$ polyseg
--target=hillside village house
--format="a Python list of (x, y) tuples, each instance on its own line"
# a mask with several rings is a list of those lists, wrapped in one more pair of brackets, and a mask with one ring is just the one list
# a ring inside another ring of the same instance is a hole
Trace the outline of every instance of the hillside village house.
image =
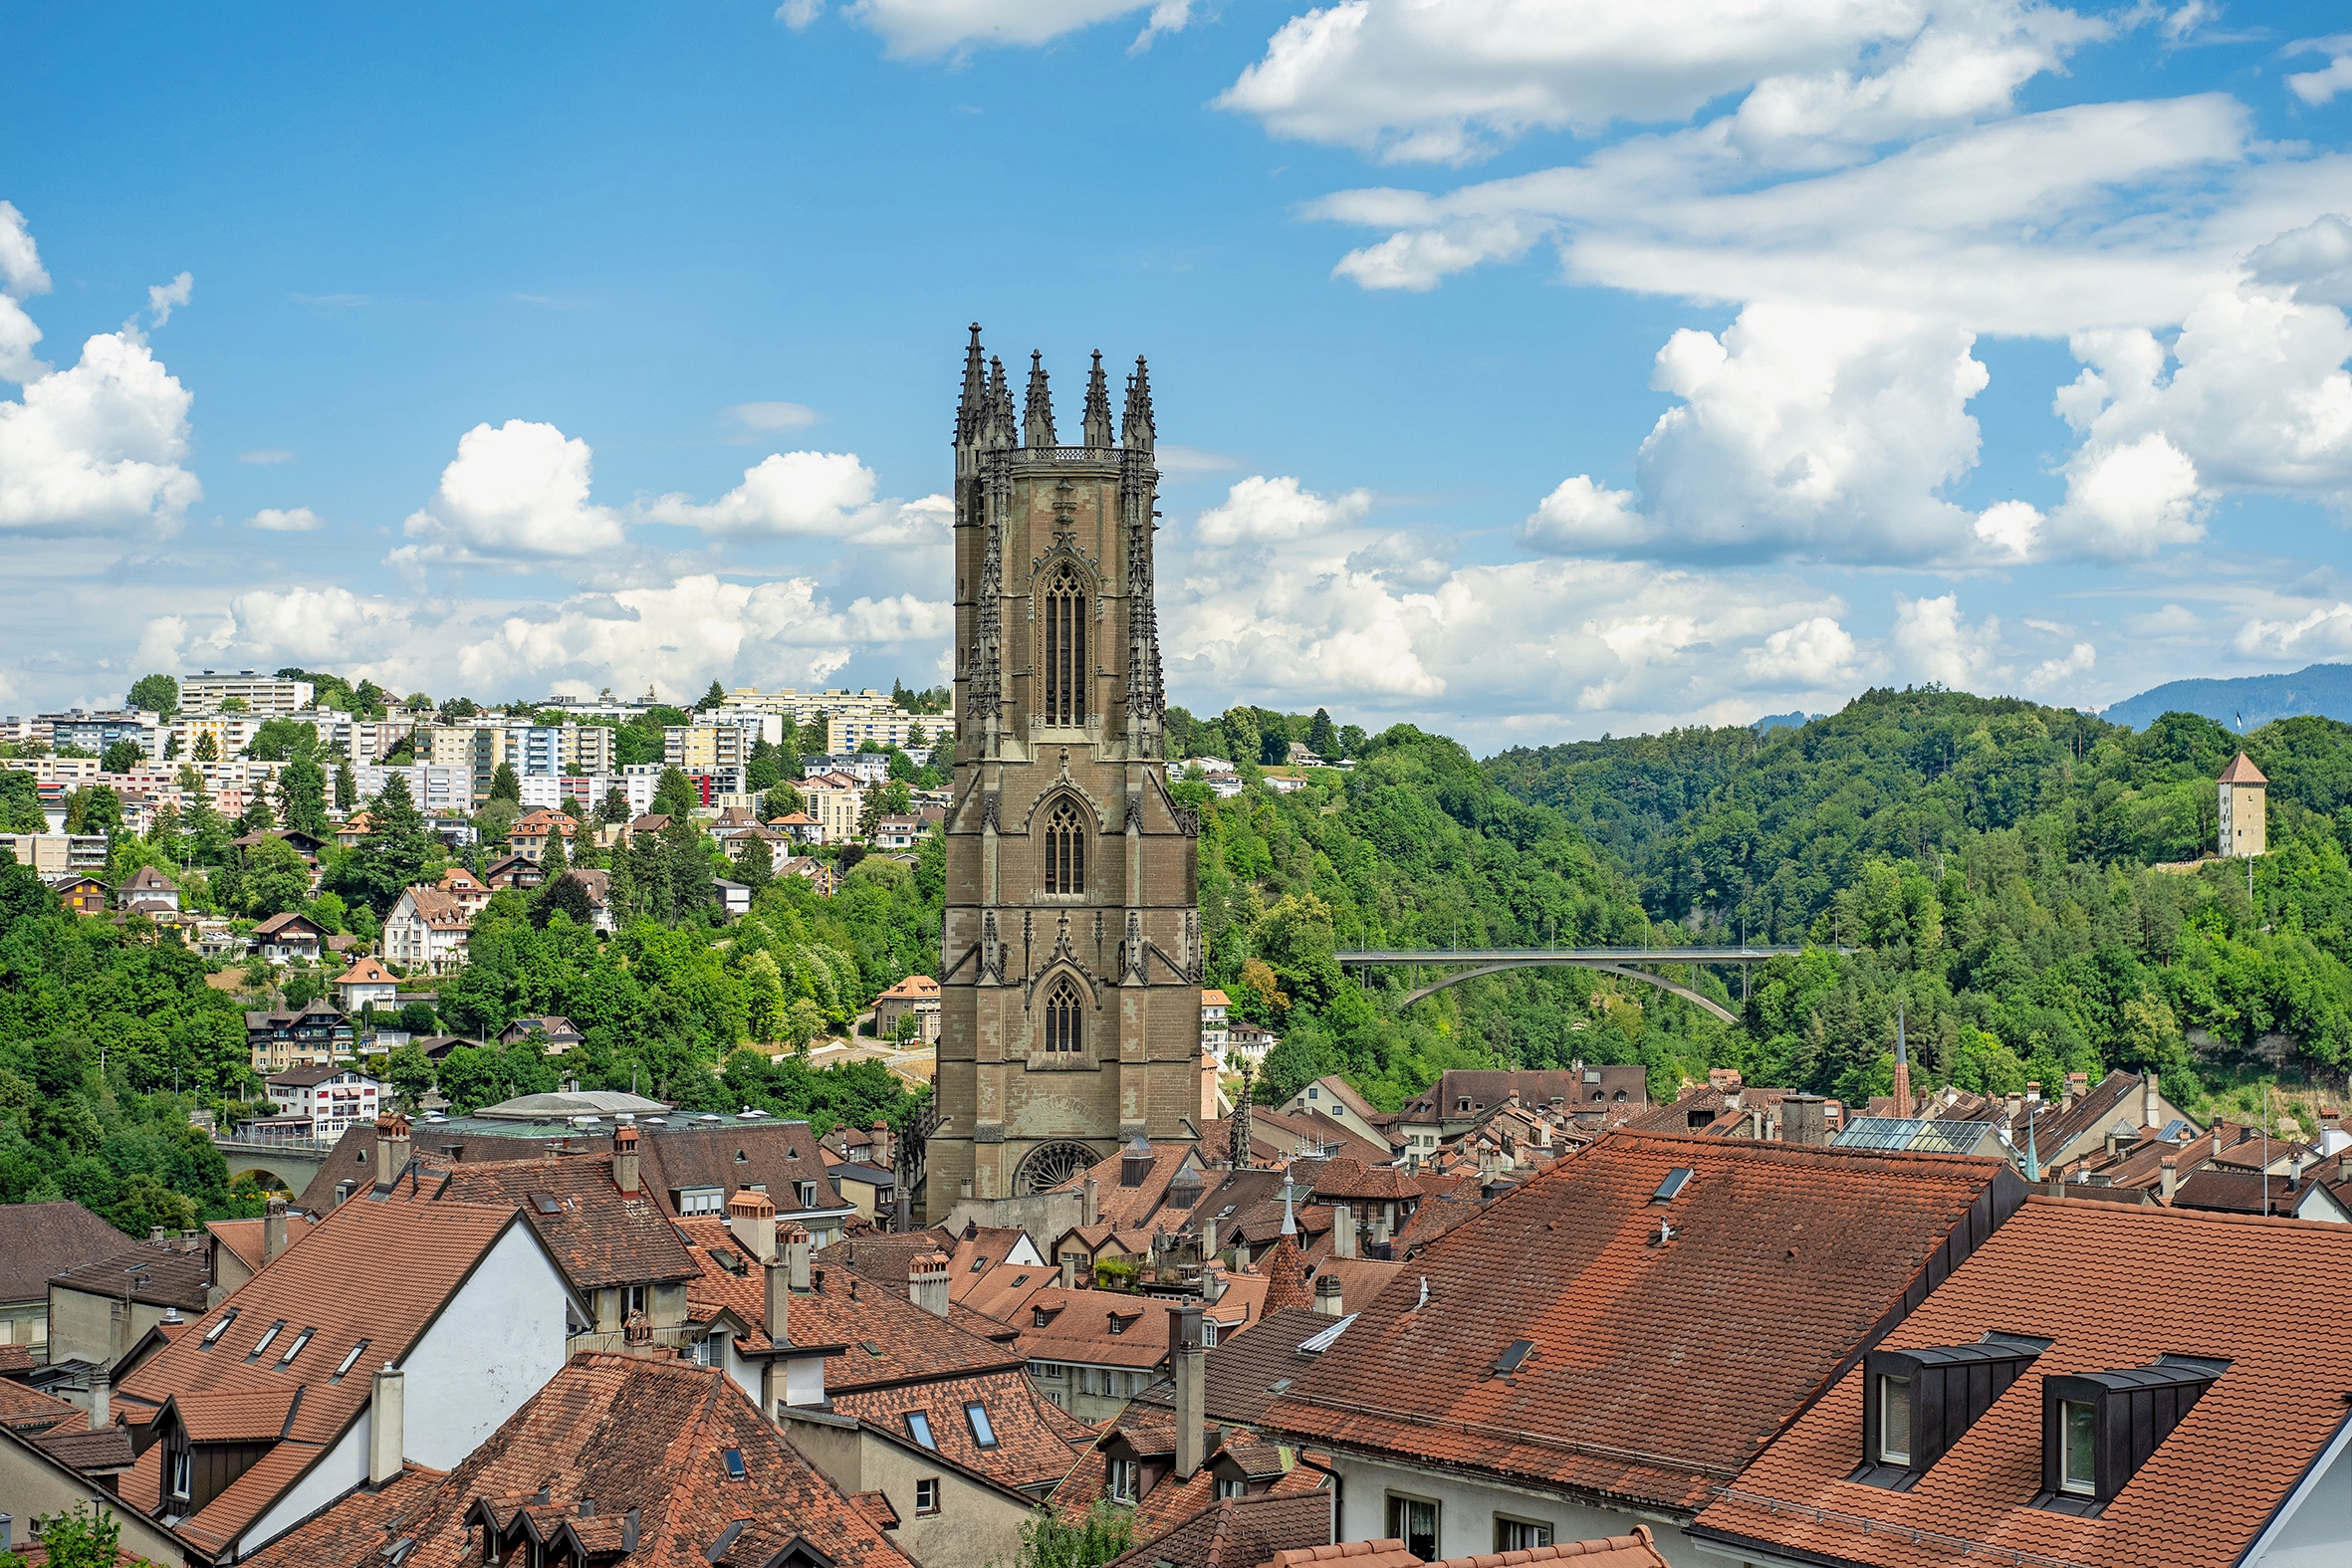
[(313, 964), (319, 962), (328, 934), (311, 918), (298, 912), (287, 912), (268, 918), (255, 927), (249, 939), (253, 950), (270, 964), (282, 966), (298, 962)]
[(419, 885), (405, 889), (383, 922), (382, 946), (385, 959), (412, 972), (420, 971), (438, 975), (452, 972), (464, 964), (472, 913), (457, 896), (444, 887)]
[(370, 955), (362, 957), (333, 982), (338, 1005), (346, 1013), (355, 1015), (364, 1008), (371, 1005), (382, 1010), (396, 1006), (397, 981), (379, 960)]
[(266, 1075), (299, 1066), (328, 1063), (352, 1050), (354, 1032), (349, 1018), (323, 1000), (297, 1010), (247, 1011), (244, 1016), (253, 1069)]
[(1222, 1063), (1226, 1044), (1230, 1002), (1223, 990), (1211, 988), (1202, 991), (1202, 1038), (1204, 1047)]
[(808, 812), (818, 823), (821, 843), (848, 843), (858, 838), (858, 823), (866, 784), (844, 773), (830, 772), (804, 779), (797, 786), (806, 803)]
[(308, 1120), (313, 1137), (338, 1138), (351, 1126), (361, 1121), (373, 1123), (381, 1107), (382, 1087), (375, 1079), (332, 1063), (299, 1066), (269, 1075), (266, 1082), (269, 1099), (279, 1112), (274, 1124), (293, 1117)]
[(928, 976), (907, 976), (879, 996), (875, 1004), (875, 1030), (884, 1039), (898, 1038), (899, 1019), (912, 1017), (915, 1021), (911, 1041), (923, 1044), (936, 1044), (940, 1033), (941, 1003), (939, 982)]

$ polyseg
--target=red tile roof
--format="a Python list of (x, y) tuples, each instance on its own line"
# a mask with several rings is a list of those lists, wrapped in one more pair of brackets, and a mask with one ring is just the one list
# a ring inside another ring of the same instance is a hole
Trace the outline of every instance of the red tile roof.
[(2267, 784), (2266, 778), (2244, 752), (2240, 750), (2220, 777), (2218, 783), (2228, 784)]
[[(2034, 1197), (1886, 1340), (1885, 1349), (1973, 1343), (1989, 1330), (2050, 1339), (2048, 1349), (1906, 1493), (1846, 1481), (1861, 1454), (1862, 1372), (1849, 1373), (1738, 1477), (1737, 1491), (1700, 1515), (1700, 1528), (1782, 1544), (1836, 1563), (1907, 1565), (1921, 1559), (1883, 1525), (1996, 1547), (1971, 1554), (1998, 1561), (2013, 1550), (2108, 1568), (2235, 1563), (2345, 1422), (2345, 1390), (2352, 1390), (2352, 1330), (2328, 1288), (2260, 1288), (2258, 1281), (2316, 1282), (2341, 1278), (2352, 1261), (2352, 1229), (2337, 1225), (2139, 1208)], [(2164, 1353), (2226, 1359), (2230, 1365), (2096, 1519), (2029, 1506), (2041, 1483), (2042, 1376), (2144, 1367)], [(1786, 1511), (1789, 1503), (1845, 1515), (1814, 1520)], [(1867, 1535), (1851, 1519), (1881, 1521)], [(1750, 1498), (1779, 1499), (1774, 1512)]]
[(1152, 1541), (1144, 1542), (1112, 1561), (1116, 1568), (1155, 1568), (1162, 1563), (1177, 1568), (1255, 1568), (1275, 1555), (1327, 1542), (1333, 1531), (1335, 1502), (1328, 1492), (1267, 1492), (1248, 1496), (1222, 1498)]
[(112, 1258), (131, 1245), (133, 1239), (81, 1205), (69, 1201), (0, 1205), (0, 1304), (46, 1300), (48, 1279), (81, 1266)]
[(623, 1193), (614, 1183), (611, 1156), (583, 1154), (523, 1160), (460, 1162), (446, 1167), (438, 1186), (425, 1183), (437, 1202), (508, 1205), (519, 1210), (537, 1232), (576, 1288), (587, 1290), (626, 1284), (685, 1281), (698, 1271), (667, 1216), (665, 1204), (641, 1182), (637, 1194)]
[[(1671, 1509), (1696, 1508), (1887, 1319), (1917, 1300), (1955, 1232), (1970, 1245), (2022, 1200), (2022, 1186), (2002, 1162), (1618, 1132), (1555, 1164), (1439, 1240), (1360, 1313), (1355, 1324), (1267, 1415), (1267, 1428), (1302, 1439)], [(1534, 1349), (1514, 1375), (1497, 1375), (1497, 1358), (1523, 1338)], [(1651, 1200), (1675, 1169), (1693, 1172), (1670, 1203)]]
[[(1137, 1543), (1154, 1541), (1216, 1501), (1218, 1476), (1212, 1463), (1229, 1444), (1264, 1451), (1280, 1473), (1266, 1495), (1294, 1495), (1318, 1491), (1330, 1481), (1329, 1471), (1302, 1457), (1296, 1450), (1262, 1442), (1251, 1434), (1228, 1434), (1224, 1444), (1216, 1443), (1213, 1432), (1204, 1446), (1208, 1462), (1187, 1481), (1179, 1481), (1167, 1470), (1132, 1507)], [(1163, 1412), (1153, 1411), (1158, 1430), (1149, 1422), (1106, 1424), (1096, 1443), (1087, 1449), (1050, 1500), (1052, 1512), (1066, 1525), (1080, 1522), (1098, 1499), (1108, 1494), (1108, 1450), (1134, 1438), (1140, 1440), (1140, 1453), (1165, 1455), (1173, 1453), (1173, 1431)], [(1262, 1462), (1251, 1465), (1253, 1472), (1268, 1467)]]
[[(414, 1538), (401, 1568), (470, 1568), (484, 1557), (481, 1538), (467, 1528), (487, 1518), (506, 1541), (505, 1560), (533, 1560), (524, 1542), (556, 1546), (561, 1560), (624, 1561), (632, 1568), (704, 1568), (764, 1564), (797, 1537), (838, 1568), (912, 1568), (870, 1517), (808, 1463), (722, 1373), (670, 1358), (588, 1353), (576, 1359), (447, 1475), (413, 1472), (380, 1494), (354, 1493), (248, 1560), (255, 1568), (380, 1568), (389, 1539)], [(727, 1452), (741, 1456), (746, 1476), (730, 1478)]]
[(67, 1422), (84, 1427), (88, 1424), (87, 1414), (78, 1407), (35, 1390), (25, 1384), (0, 1378), (0, 1426), (27, 1435), (48, 1432)]
[[(136, 1426), (152, 1420), (167, 1401), (185, 1422), (258, 1433), (267, 1427), (268, 1407), (299, 1383), (304, 1396), (278, 1419), (284, 1437), (255, 1465), (178, 1529), (208, 1551), (226, 1547), (359, 1417), (370, 1395), (368, 1377), (330, 1378), (331, 1369), (363, 1337), (370, 1364), (399, 1363), (477, 1263), (518, 1219), (512, 1208), (455, 1204), (376, 1203), (362, 1199), (344, 1204), (226, 1301), (202, 1314), (188, 1331), (125, 1376), (116, 1394), (121, 1418)], [(158, 1504), (160, 1445), (155, 1445), (124, 1479), (123, 1500), (148, 1512)], [(282, 1353), (305, 1326), (314, 1331), (294, 1366), (280, 1370)], [(260, 1360), (246, 1359), (268, 1325), (283, 1319), (285, 1326)], [(234, 1320), (212, 1351), (204, 1347), (205, 1333), (233, 1312)]]
[[(902, 1439), (908, 1438), (907, 1412), (925, 1412), (937, 1454), (1013, 1488), (1049, 1486), (1065, 1476), (1095, 1436), (1089, 1427), (1060, 1411), (1037, 1393), (1024, 1370), (1008, 1370), (842, 1394), (827, 1390), (834, 1413), (873, 1423)], [(982, 1406), (995, 1444), (982, 1448), (966, 1410), (970, 1404)]]

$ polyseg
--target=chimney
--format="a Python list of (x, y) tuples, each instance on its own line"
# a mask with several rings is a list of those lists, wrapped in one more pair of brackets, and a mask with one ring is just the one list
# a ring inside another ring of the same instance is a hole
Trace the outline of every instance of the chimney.
[(2064, 1095), (2064, 1103), (2069, 1106), (2087, 1094), (2089, 1083), (2087, 1072), (2071, 1072), (2066, 1075)]
[(2161, 1180), (2161, 1199), (2167, 1206), (2172, 1203), (2177, 1191), (2179, 1180), (2178, 1161), (2176, 1156), (2168, 1154), (2160, 1158)]
[(1096, 1179), (1088, 1175), (1083, 1182), (1080, 1224), (1082, 1228), (1091, 1229), (1097, 1224), (1097, 1212), (1098, 1189)]
[(1076, 1284), (1076, 1258), (1074, 1254), (1064, 1252), (1059, 1261), (1059, 1286), (1064, 1289), (1074, 1289)]
[(287, 1205), (283, 1197), (272, 1197), (266, 1202), (263, 1226), (263, 1257), (265, 1265), (285, 1249), (288, 1238)]
[(400, 1475), (403, 1467), (404, 1434), (404, 1375), (388, 1364), (374, 1375), (370, 1401), (369, 1489), (379, 1490)]
[(162, 1227), (151, 1227), (148, 1242), (152, 1245), (162, 1245), (165, 1241), (165, 1233)]
[(2042, 1101), (2042, 1083), (2038, 1080), (2029, 1080), (2026, 1086), (2025, 1100), (2028, 1104), (2037, 1105)]
[(772, 1258), (764, 1263), (765, 1306), (763, 1328), (772, 1343), (780, 1345), (790, 1343), (790, 1290), (788, 1265), (780, 1259)]
[(1374, 1245), (1387, 1244), (1393, 1237), (1396, 1203), (1389, 1202), (1383, 1204), (1372, 1218), (1370, 1239)]
[(780, 1238), (782, 1252), (789, 1271), (789, 1288), (798, 1291), (807, 1291), (813, 1288), (811, 1261), (812, 1244), (810, 1232), (797, 1222), (790, 1222), (783, 1228)]
[(1898, 1118), (1907, 1120), (1915, 1115), (1910, 1079), (1905, 1019), (1903, 1009), (1898, 1006), (1898, 1028), (1893, 1079), (1893, 1113)]
[(406, 1166), (411, 1156), (411, 1126), (405, 1117), (396, 1112), (379, 1115), (376, 1124), (376, 1187), (389, 1187)]
[(91, 1402), (90, 1422), (92, 1431), (103, 1431), (112, 1424), (111, 1405), (111, 1367), (100, 1363), (91, 1373), (89, 1390)]
[(1822, 1096), (1806, 1095), (1788, 1095), (1781, 1100), (1781, 1141), (1816, 1146), (1826, 1145), (1829, 1141), (1827, 1122), (1827, 1102)]
[(730, 1233), (752, 1261), (764, 1264), (777, 1257), (777, 1207), (766, 1194), (744, 1189), (730, 1197), (726, 1206), (726, 1224)]
[(1344, 1316), (1341, 1280), (1334, 1274), (1327, 1271), (1318, 1275), (1315, 1282), (1313, 1306), (1317, 1313), (1334, 1319)]
[(2143, 1077), (2141, 1125), (2145, 1127), (2159, 1127), (2161, 1114), (2159, 1074), (2150, 1071)]
[(1351, 1258), (1355, 1256), (1356, 1231), (1352, 1205), (1344, 1200), (1333, 1205), (1332, 1255), (1336, 1258)]
[(624, 1194), (635, 1195), (640, 1191), (640, 1166), (639, 1135), (635, 1126), (625, 1124), (616, 1128), (613, 1136), (612, 1155), (612, 1172), (615, 1187)]
[(2005, 1119), (2012, 1123), (2024, 1114), (2024, 1097), (2021, 1093), (2011, 1092), (2005, 1098)]
[(1201, 1224), (1201, 1256), (1204, 1264), (1211, 1263), (1219, 1253), (1216, 1216), (1209, 1216)]
[(894, 1169), (892, 1137), (886, 1121), (876, 1116), (871, 1125), (870, 1134), (873, 1163), (884, 1170)]
[(2304, 1152), (2298, 1149), (2290, 1158), (2289, 1167), (2290, 1191), (2300, 1191), (2305, 1165)]
[(945, 1254), (935, 1251), (909, 1259), (909, 1299), (925, 1310), (944, 1319), (949, 1315), (949, 1259)]
[(1176, 1450), (1174, 1479), (1188, 1482), (1204, 1462), (1205, 1361), (1202, 1306), (1195, 1304), (1169, 1308), (1171, 1357), (1175, 1388)]

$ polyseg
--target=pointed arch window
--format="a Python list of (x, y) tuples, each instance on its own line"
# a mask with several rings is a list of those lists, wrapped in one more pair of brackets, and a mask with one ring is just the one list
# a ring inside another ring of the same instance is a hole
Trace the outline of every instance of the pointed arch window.
[(1086, 818), (1073, 801), (1063, 798), (1048, 813), (1044, 839), (1044, 890), (1049, 893), (1078, 894), (1085, 892), (1085, 856)]
[(1045, 723), (1058, 727), (1082, 727), (1086, 718), (1086, 679), (1087, 595), (1084, 583), (1075, 570), (1065, 563), (1051, 578), (1042, 599), (1043, 639), (1043, 700), (1040, 712)]
[(1051, 1053), (1074, 1053), (1082, 1050), (1082, 997), (1073, 982), (1064, 976), (1050, 992), (1045, 1007), (1045, 1028), (1046, 1050)]

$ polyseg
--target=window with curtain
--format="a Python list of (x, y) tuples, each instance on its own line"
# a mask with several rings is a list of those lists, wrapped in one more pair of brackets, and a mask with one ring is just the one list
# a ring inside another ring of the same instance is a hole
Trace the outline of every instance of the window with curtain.
[(1085, 817), (1073, 801), (1063, 798), (1048, 814), (1045, 831), (1045, 892), (1077, 894), (1085, 891)]
[(1087, 596), (1083, 582), (1073, 568), (1065, 564), (1050, 580), (1041, 598), (1043, 698), (1038, 714), (1049, 726), (1080, 727), (1086, 719), (1086, 672)]
[(1049, 1052), (1078, 1052), (1082, 1047), (1082, 1028), (1081, 996), (1073, 982), (1063, 977), (1048, 996), (1045, 1014), (1046, 1048)]

